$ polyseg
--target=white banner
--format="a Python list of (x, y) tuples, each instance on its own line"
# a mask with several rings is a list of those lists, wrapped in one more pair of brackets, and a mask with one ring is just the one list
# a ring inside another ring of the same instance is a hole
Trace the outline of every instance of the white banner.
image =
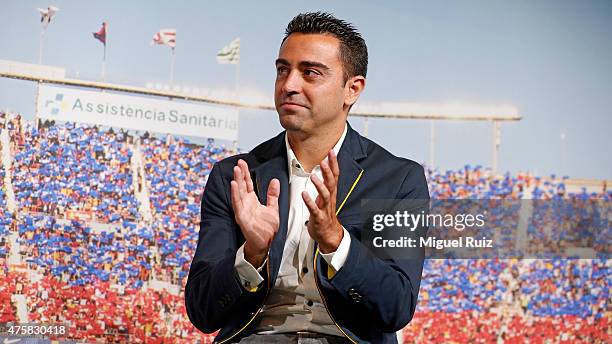
[(75, 122), (162, 133), (208, 138), (213, 138), (233, 141), (237, 140), (238, 126), (238, 110), (204, 105), (198, 105), (140, 97), (81, 90), (70, 88), (42, 85), (39, 88), (37, 111), (39, 118), (61, 121)]

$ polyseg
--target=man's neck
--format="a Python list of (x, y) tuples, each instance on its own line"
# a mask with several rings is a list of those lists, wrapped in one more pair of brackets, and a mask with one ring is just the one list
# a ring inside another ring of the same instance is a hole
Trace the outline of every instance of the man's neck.
[(336, 144), (343, 134), (345, 127), (345, 122), (342, 122), (340, 126), (335, 127), (325, 131), (321, 130), (314, 134), (297, 131), (291, 131), (287, 130), (287, 137), (290, 145), (296, 157), (302, 165), (305, 171), (311, 172), (314, 167), (324, 160), (328, 153)]

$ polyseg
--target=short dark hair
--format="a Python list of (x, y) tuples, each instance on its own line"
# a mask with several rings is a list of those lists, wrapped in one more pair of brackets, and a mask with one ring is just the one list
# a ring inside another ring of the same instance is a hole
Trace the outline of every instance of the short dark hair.
[(285, 31), (285, 35), (280, 45), (293, 33), (316, 34), (330, 34), (337, 38), (340, 42), (340, 56), (343, 66), (344, 83), (350, 78), (359, 75), (366, 77), (367, 71), (368, 58), (367, 47), (365, 41), (357, 30), (352, 24), (337, 18), (331, 14), (323, 12), (310, 12), (297, 15), (290, 21)]

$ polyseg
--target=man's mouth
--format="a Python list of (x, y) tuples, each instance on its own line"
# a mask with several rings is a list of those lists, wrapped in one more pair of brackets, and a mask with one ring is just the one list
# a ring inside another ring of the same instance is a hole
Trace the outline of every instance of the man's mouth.
[(301, 107), (308, 108), (304, 105), (299, 103), (293, 102), (283, 102), (281, 105), (281, 107)]

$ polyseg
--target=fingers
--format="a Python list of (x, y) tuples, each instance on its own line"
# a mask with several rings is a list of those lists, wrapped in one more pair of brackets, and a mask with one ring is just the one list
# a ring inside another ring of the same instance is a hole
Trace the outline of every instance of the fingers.
[(243, 200), (246, 196), (249, 191), (249, 182), (250, 184), (250, 189), (253, 190), (252, 182), (248, 170), (248, 165), (241, 159), (239, 159), (237, 166), (234, 166), (233, 171), (233, 179), (230, 184), (232, 206), (236, 215), (240, 218), (243, 208)]
[(244, 195), (246, 192), (246, 184), (244, 180), (244, 176), (242, 172), (242, 169), (238, 166), (234, 166), (233, 170), (234, 174), (234, 178), (233, 179), (236, 183), (237, 185), (240, 198), (244, 197)]
[(247, 163), (243, 160), (239, 158), (237, 165), (233, 169), (233, 180), (236, 182), (238, 194), (239, 197), (236, 199), (242, 199), (249, 193), (253, 191), (253, 183), (249, 172)]
[[(339, 167), (338, 163), (337, 158), (333, 150), (328, 153), (327, 159), (322, 161), (320, 165), (322, 173), (323, 179), (324, 184), (329, 193), (329, 197), (323, 193), (317, 188), (321, 197), (325, 199), (325, 204), (329, 204), (333, 207), (335, 207), (337, 189), (337, 185), (339, 176)], [(318, 201), (317, 204), (321, 204)]]
[(326, 206), (329, 202), (331, 193), (327, 186), (315, 175), (313, 173), (311, 176), (311, 180), (315, 186), (318, 192), (319, 196), (322, 201), (319, 207), (320, 208), (322, 208)]
[(306, 191), (303, 191), (301, 195), (306, 205), (309, 210), (310, 215), (315, 217), (316, 218), (321, 218), (321, 214), (322, 212), (312, 199), (308, 194)]
[(241, 212), (242, 212), (242, 202), (239, 191), (238, 183), (234, 180), (232, 180), (230, 184), (231, 192), (231, 200), (233, 209), (235, 214), (239, 217)]
[(321, 169), (324, 182), (325, 186), (331, 191), (335, 189), (336, 187), (337, 178), (336, 177), (333, 173), (328, 162), (329, 161), (322, 161), (321, 164)]
[(241, 169), (246, 185), (246, 191), (249, 193), (253, 191), (254, 190), (253, 183), (252, 179), (251, 178), (249, 170), (248, 165), (244, 160), (240, 159), (238, 161), (238, 165)]
[(280, 193), (280, 181), (276, 178), (271, 180), (268, 187), (267, 196), (267, 205), (268, 207), (272, 207), (273, 209), (278, 210), (278, 200)]
[[(241, 197), (245, 197), (245, 194), (249, 192), (247, 178), (250, 180), (250, 176), (249, 174), (248, 167), (245, 162), (241, 159), (239, 159), (237, 164), (234, 168), (234, 180), (236, 180), (238, 184)], [(251, 191), (252, 189), (252, 180), (251, 182)]]
[(340, 171), (338, 162), (337, 157), (334, 151), (333, 150), (329, 153), (328, 157), (329, 165), (331, 168), (332, 172), (336, 179), (339, 177)]

